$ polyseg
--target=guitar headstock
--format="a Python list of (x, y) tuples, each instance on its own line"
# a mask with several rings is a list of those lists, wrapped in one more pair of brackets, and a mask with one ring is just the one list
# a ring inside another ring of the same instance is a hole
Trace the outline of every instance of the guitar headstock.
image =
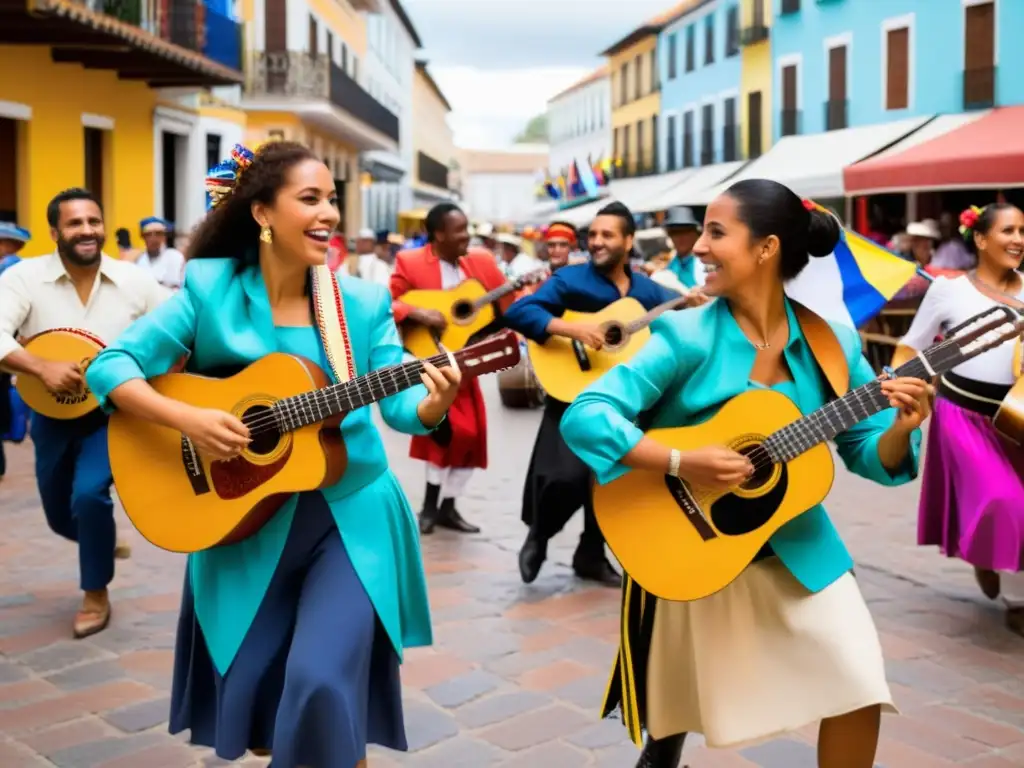
[(477, 376), (500, 371), (515, 367), (520, 362), (521, 356), (520, 347), (518, 339), (513, 331), (507, 329), (461, 350), (454, 355), (461, 371), (466, 375)]
[(1024, 333), (1024, 315), (1005, 305), (998, 305), (978, 314), (948, 331), (942, 342), (933, 346), (924, 353), (930, 365), (938, 372), (949, 369), (1004, 343)]
[(513, 281), (516, 289), (517, 289), (540, 282), (548, 276), (550, 271), (547, 267), (543, 267), (525, 274)]

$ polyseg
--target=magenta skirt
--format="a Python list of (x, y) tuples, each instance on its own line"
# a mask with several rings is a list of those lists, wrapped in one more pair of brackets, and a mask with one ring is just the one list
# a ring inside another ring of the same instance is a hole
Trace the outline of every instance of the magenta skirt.
[(939, 397), (936, 402), (928, 437), (922, 492), (919, 509), (918, 540), (919, 545), (938, 545), (947, 556), (960, 558), (981, 569), (1016, 572), (1024, 566), (1024, 451), (999, 437), (988, 419)]

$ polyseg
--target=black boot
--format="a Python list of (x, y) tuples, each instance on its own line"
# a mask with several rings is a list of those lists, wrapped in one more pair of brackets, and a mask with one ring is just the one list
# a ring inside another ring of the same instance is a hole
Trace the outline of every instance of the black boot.
[(419, 517), (419, 528), (422, 535), (427, 535), (431, 534), (438, 523), (438, 517), (439, 513), (438, 504), (441, 487), (428, 482), (426, 486), (423, 507)]
[(537, 577), (547, 555), (547, 541), (532, 531), (528, 535), (518, 555), (518, 563), (522, 581), (526, 584), (532, 583)]
[(679, 768), (686, 734), (682, 733), (656, 740), (649, 736), (635, 768)]
[(446, 498), (442, 502), (438, 512), (437, 524), (443, 527), (463, 533), (479, 533), (481, 529), (471, 524), (462, 517), (455, 507), (455, 502), (454, 498)]

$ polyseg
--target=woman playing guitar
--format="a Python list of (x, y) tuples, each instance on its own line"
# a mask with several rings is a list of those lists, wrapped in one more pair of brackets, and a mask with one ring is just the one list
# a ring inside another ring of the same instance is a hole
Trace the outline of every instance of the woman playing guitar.
[[(381, 439), (366, 408), (347, 414), (340, 433), (348, 449), (348, 469), (336, 486), (294, 497), (255, 535), (238, 543), (200, 552), (189, 559), (177, 639), (170, 722), (172, 733), (191, 729), (191, 742), (214, 747), (219, 757), (234, 761), (248, 750), (272, 751), (275, 767), (352, 768), (365, 765), (367, 743), (406, 749), (398, 666), (403, 648), (431, 643), (429, 611), (415, 522), (405, 496), (389, 468)], [(196, 408), (160, 395), (145, 381), (164, 372), (187, 353), (190, 371), (207, 373), (243, 366), (276, 350), (306, 357), (341, 380), (402, 362), (403, 351), (391, 313), (391, 298), (384, 287), (344, 275), (321, 285), (329, 239), (339, 219), (334, 181), (328, 168), (305, 146), (275, 141), (254, 155), (240, 146), (206, 180), (214, 207), (192, 238), (183, 289), (153, 313), (133, 325), (88, 368), (88, 383), (101, 402), (182, 432), (207, 459), (231, 460), (250, 442), (248, 426), (226, 412)], [(381, 401), (382, 416), (393, 429), (425, 435), (443, 420), (461, 381), (457, 369), (425, 367), (423, 384)], [(325, 295), (334, 297), (326, 310), (318, 299)], [(322, 322), (334, 310), (334, 323)]]
[[(947, 556), (961, 558), (973, 565), (980, 588), (992, 600), (1002, 595), (1007, 607), (1007, 625), (1019, 635), (1024, 633), (1024, 450), (999, 437), (991, 421), (1010, 388), (1021, 375), (1020, 342), (1006, 342), (941, 376), (933, 423), (929, 434), (919, 511), (918, 540), (921, 545), (938, 545)], [(961, 231), (969, 248), (978, 255), (977, 271), (951, 279), (939, 278), (930, 287), (894, 358), (894, 365), (930, 345), (937, 334), (983, 310), (1003, 303), (1024, 310), (1024, 282), (1018, 270), (1024, 257), (1024, 214), (1014, 205), (995, 203), (982, 209), (972, 208), (961, 213)]]
[[(852, 560), (820, 504), (783, 526), (736, 580), (712, 596), (692, 602), (656, 601), (630, 578), (624, 585), (622, 648), (604, 712), (619, 706), (635, 741), (646, 727), (650, 737), (638, 766), (666, 768), (677, 765), (685, 732), (701, 732), (711, 747), (727, 747), (784, 733), (820, 720), (818, 755), (821, 768), (873, 766), (882, 709), (893, 709), (877, 632), (851, 572)], [(786, 298), (783, 286), (807, 265), (809, 257), (831, 254), (841, 234), (838, 221), (772, 180), (747, 180), (736, 183), (708, 206), (702, 234), (693, 250), (707, 271), (704, 293), (719, 299), (694, 310), (664, 314), (651, 325), (652, 338), (635, 357), (609, 371), (571, 404), (560, 425), (567, 443), (595, 472), (598, 483), (606, 484), (633, 468), (652, 472), (652, 483), (669, 473), (701, 488), (735, 489), (755, 471), (747, 456), (715, 445), (682, 453), (653, 441), (634, 424), (642, 412), (652, 427), (684, 426), (703, 421), (724, 402), (752, 388), (765, 387), (784, 393), (806, 413), (821, 407), (828, 398), (829, 371), (841, 367), (852, 389), (875, 379), (855, 332), (806, 315)], [(884, 485), (903, 483), (915, 476), (919, 427), (928, 412), (928, 386), (924, 381), (894, 378), (881, 385), (896, 410), (882, 411), (837, 437), (839, 453), (850, 470)], [(817, 360), (810, 331), (829, 336), (835, 360)]]

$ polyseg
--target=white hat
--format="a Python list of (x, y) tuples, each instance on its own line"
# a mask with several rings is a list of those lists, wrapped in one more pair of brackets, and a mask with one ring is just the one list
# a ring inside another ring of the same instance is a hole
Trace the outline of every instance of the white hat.
[(476, 235), (482, 237), (489, 238), (493, 236), (494, 230), (493, 224), (486, 222), (482, 222), (476, 226)]
[(941, 240), (941, 234), (935, 220), (927, 219), (920, 222), (914, 222), (909, 224), (906, 229), (906, 235), (914, 237), (922, 237), (934, 240)]
[(377, 237), (375, 231), (369, 228), (363, 228), (358, 231), (357, 239), (368, 239), (376, 241)]
[(510, 245), (517, 248), (521, 247), (523, 242), (522, 238), (514, 234), (508, 233), (500, 233), (495, 236), (495, 240), (500, 243)]

